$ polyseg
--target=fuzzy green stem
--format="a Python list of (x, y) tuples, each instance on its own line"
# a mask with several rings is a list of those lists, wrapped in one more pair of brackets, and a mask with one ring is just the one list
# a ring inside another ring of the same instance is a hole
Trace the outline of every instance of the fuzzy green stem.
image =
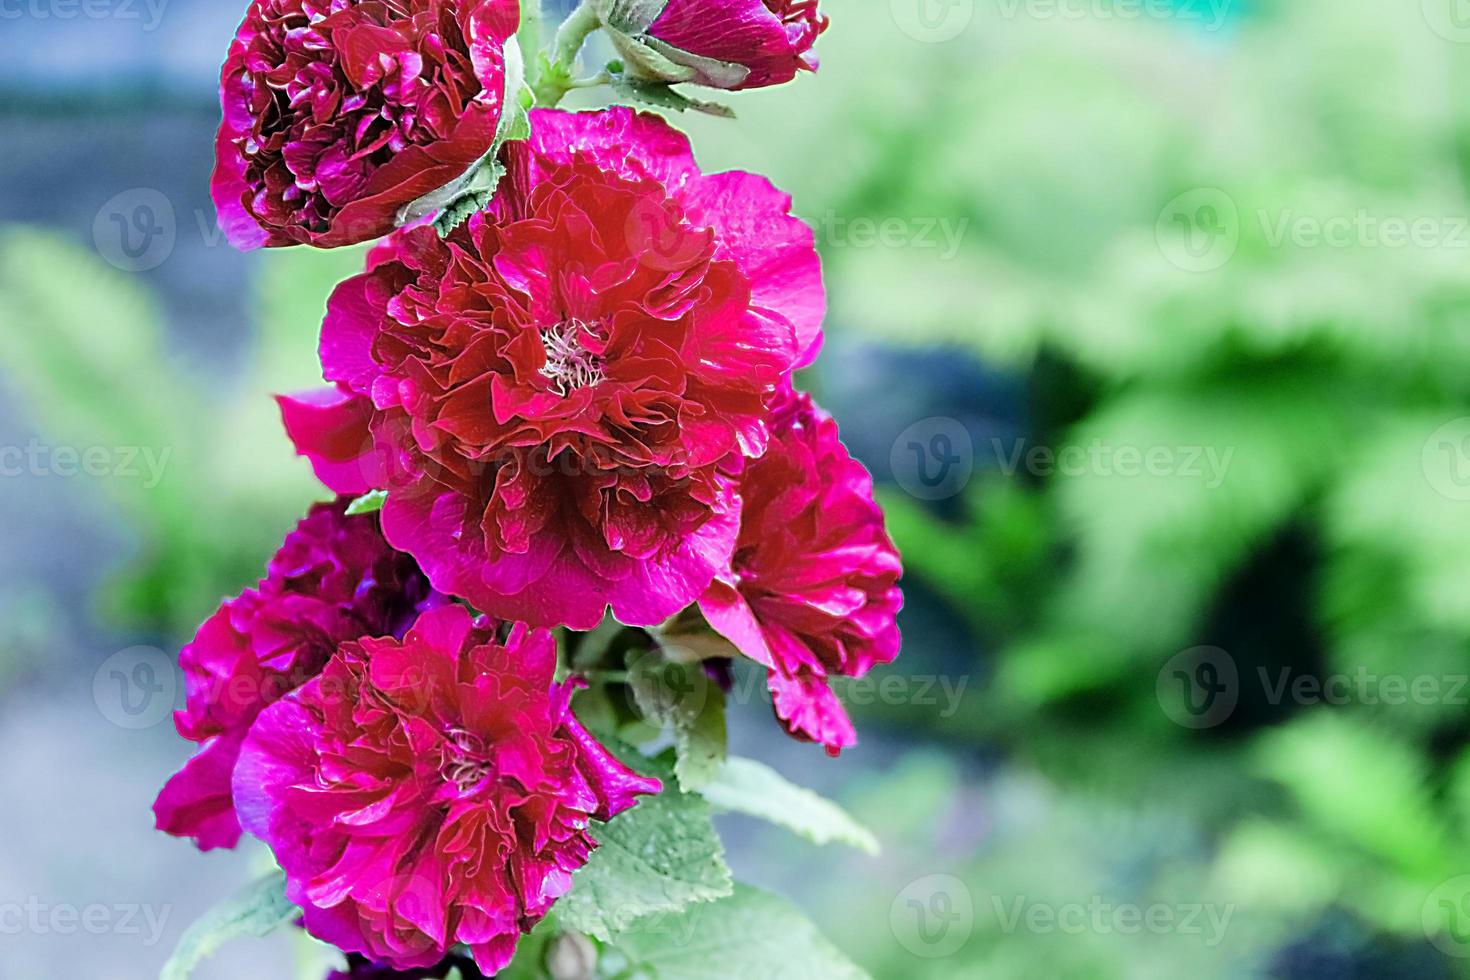
[[(517, 38), (523, 52), (529, 62), (534, 60), (536, 53), (540, 51), (542, 40), (542, 27), (543, 15), (540, 0), (522, 0), (521, 9), (521, 22), (517, 34)], [(527, 68), (528, 73), (535, 73), (535, 66), (528, 63)]]
[(570, 14), (557, 31), (551, 54), (553, 63), (565, 66), (569, 69), (575, 65), (576, 58), (587, 38), (602, 25), (591, 0), (584, 1)]
[(613, 76), (607, 71), (602, 71), (594, 75), (572, 81), (570, 84), (570, 89), (582, 89), (598, 87), (610, 84), (613, 80)]
[(538, 66), (532, 86), (538, 105), (548, 107), (556, 106), (571, 89), (584, 86), (573, 78), (577, 57), (587, 38), (601, 26), (599, 18), (590, 0), (584, 0), (560, 26), (550, 47), (544, 54), (543, 63)]
[(632, 674), (628, 671), (602, 670), (590, 670), (581, 672), (590, 682), (610, 684), (615, 683), (628, 683)]

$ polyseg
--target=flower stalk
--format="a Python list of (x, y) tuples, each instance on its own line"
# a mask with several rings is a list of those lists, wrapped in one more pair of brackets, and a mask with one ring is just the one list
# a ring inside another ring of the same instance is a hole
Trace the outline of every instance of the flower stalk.
[[(572, 89), (591, 87), (605, 82), (600, 75), (580, 80), (574, 78), (578, 56), (588, 37), (601, 27), (601, 21), (590, 0), (584, 0), (559, 27), (549, 48), (543, 53), (530, 84), (538, 106), (555, 108)], [(528, 9), (535, 8), (535, 13), (522, 15), (534, 17), (538, 22), (536, 30), (539, 35), (539, 2), (528, 5)]]

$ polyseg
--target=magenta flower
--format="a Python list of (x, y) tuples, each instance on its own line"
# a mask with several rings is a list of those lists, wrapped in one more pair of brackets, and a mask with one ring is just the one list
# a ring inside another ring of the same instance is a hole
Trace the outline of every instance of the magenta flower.
[(511, 960), (519, 936), (543, 917), (596, 845), (587, 831), (589, 821), (609, 819), (661, 785), (628, 770), (591, 737), (570, 712), (573, 685), (555, 683), (555, 643), (550, 632), (514, 625), (499, 643), (489, 621), (473, 622), (467, 610), (454, 604), (424, 613), (404, 637), (343, 643), (320, 676), (263, 711), (245, 742), (233, 784), (242, 824), (271, 847), (287, 877), (287, 897), (303, 909), (305, 927), (316, 937), (396, 969), (432, 966), (457, 942), (468, 946), (481, 970), (492, 975)]
[(877, 664), (893, 661), (901, 642), (895, 618), (902, 605), (900, 558), (885, 531), (883, 517), (873, 498), (871, 477), (840, 443), (836, 423), (804, 393), (787, 392), (775, 412), (771, 448), (764, 457), (748, 465), (739, 485), (743, 503), (741, 531), (732, 562), (699, 601), (708, 622), (746, 655), (766, 667), (776, 713), (793, 736), (822, 743), (832, 756), (856, 742), (853, 726), (827, 680), (830, 675), (861, 676)]
[(220, 223), (231, 243), (240, 249), (301, 244), (332, 248), (377, 238), (394, 228), (403, 207), (458, 180), (492, 148), (506, 98), (506, 64), (502, 46), (518, 27), (519, 5), (511, 0), (253, 0), (233, 42), (221, 78), (222, 123), (218, 133), (212, 191)]
[(537, 625), (591, 629), (609, 607), (627, 625), (657, 624), (699, 598), (735, 544), (738, 508), (728, 470), (740, 459), (765, 452), (767, 402), (795, 368), (810, 362), (820, 344), (825, 298), (812, 231), (789, 214), (790, 200), (762, 178), (745, 173), (701, 174), (685, 138), (657, 117), (616, 108), (597, 113), (533, 112), (531, 141), (507, 145), (509, 172), (490, 206), (443, 240), (427, 227), (400, 232), (375, 251), (367, 272), (337, 287), (320, 338), (324, 373), (336, 391), (282, 400), (289, 432), (323, 479), (340, 492), (388, 489), (382, 520), (389, 542), (415, 555), (436, 587), (496, 616)]
[(164, 787), (154, 806), (158, 828), (173, 835), (194, 838), (201, 849), (233, 848), (242, 832), (233, 807), (231, 780), (241, 742), (260, 711), (318, 673), (341, 641), (368, 635), (402, 634), (419, 610), (442, 602), (410, 557), (388, 547), (373, 516), (345, 517), (345, 499), (332, 504), (317, 504), (288, 536), (258, 586), (223, 604), (179, 655), (186, 685), (186, 707), (174, 717), (180, 735), (204, 746)]
[[(737, 90), (769, 86), (792, 81), (800, 71), (816, 71), (819, 62), (813, 47), (830, 22), (819, 11), (818, 0), (667, 0), (663, 3), (622, 4), (614, 0), (603, 0), (604, 16), (615, 44), (626, 58), (634, 74), (652, 75), (668, 82), (686, 81), (717, 88)], [(649, 50), (657, 57), (651, 61), (642, 51)], [(672, 71), (659, 58), (673, 63)]]

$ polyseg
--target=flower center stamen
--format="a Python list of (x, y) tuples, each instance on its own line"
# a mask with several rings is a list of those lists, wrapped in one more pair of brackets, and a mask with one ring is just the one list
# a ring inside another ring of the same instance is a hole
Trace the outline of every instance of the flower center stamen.
[(583, 336), (592, 332), (590, 326), (581, 320), (574, 318), (541, 331), (540, 336), (546, 355), (546, 363), (538, 372), (550, 382), (551, 389), (563, 397), (578, 389), (601, 383), (605, 378), (601, 358), (584, 347)]
[(446, 781), (453, 783), (463, 793), (468, 793), (493, 772), (493, 765), (485, 758), (488, 753), (483, 740), (473, 733), (461, 728), (447, 730), (446, 735), (451, 747), (441, 767), (441, 773)]

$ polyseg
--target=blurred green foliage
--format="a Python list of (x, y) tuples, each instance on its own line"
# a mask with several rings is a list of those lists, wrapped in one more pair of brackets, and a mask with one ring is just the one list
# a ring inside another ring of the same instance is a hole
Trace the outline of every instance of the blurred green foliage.
[[(993, 655), (975, 669), (988, 680), (947, 720), (924, 706), (880, 713), (894, 727), (924, 726), (951, 741), (1003, 749), (1007, 776), (978, 788), (883, 790), (924, 815), (973, 801), (979, 821), (1032, 778), (1043, 787), (1024, 841), (988, 829), (958, 863), (977, 903), (977, 934), (957, 956), (926, 965), (900, 954), (876, 925), (839, 938), (874, 947), (867, 961), (885, 976), (1335, 976), (1353, 962), (1366, 975), (1458, 975), (1463, 951), (1463, 887), (1441, 885), (1468, 870), (1466, 658), (1470, 629), (1470, 542), (1457, 419), (1470, 415), (1469, 50), (1436, 32), (1421, 4), (1272, 3), (1215, 34), (1194, 20), (1009, 15), (1016, 5), (981, 4), (966, 43), (924, 44), (893, 36), (890, 23), (837, 23), (824, 50), (825, 71), (797, 110), (777, 99), (742, 101), (741, 116), (777, 138), (721, 148), (716, 124), (693, 122), (705, 158), (772, 171), (820, 230), (859, 216), (965, 227), (960, 250), (826, 241), (835, 326), (887, 342), (961, 348), (1026, 378), (1029, 446), (1167, 449), (1180, 470), (1186, 453), (1215, 451), (1221, 475), (1121, 474), (1101, 464), (1070, 472), (1002, 472), (1006, 446), (975, 445), (979, 467), (955, 520), (892, 488), (884, 501), (911, 577), (939, 594)], [(989, 898), (1025, 895), (1036, 901), (1139, 900), (1136, 880), (1092, 876), (1099, 855), (1139, 865), (1149, 900), (1239, 903), (1238, 916), (1219, 948), (1138, 937), (1005, 932), (989, 913)], [(1220, 646), (1238, 669), (1239, 706), (1217, 726), (1195, 729), (1172, 722), (1159, 674), (1181, 650)], [(1180, 235), (1204, 235), (1213, 217), (1176, 201), (1210, 202), (1237, 241), (1226, 258), (1196, 262)], [(1339, 704), (1273, 692), (1281, 678), (1370, 678)], [(1343, 958), (1323, 973), (1292, 966), (1291, 945), (1304, 940)], [(1398, 705), (1376, 679), (1427, 680), (1434, 693)], [(1165, 859), (1148, 852), (1175, 824), (1194, 842)], [(911, 645), (895, 671), (914, 674), (942, 660)], [(1419, 242), (1384, 237), (1393, 222), (1427, 229)], [(1335, 220), (1347, 236), (1312, 238)], [(964, 770), (932, 764), (945, 780)]]
[(138, 447), (167, 462), (155, 487), (142, 480), (97, 480), (119, 517), (138, 534), (139, 555), (120, 571), (106, 597), (106, 609), (120, 621), (186, 638), (219, 599), (259, 580), (271, 551), (313, 498), (324, 494), (283, 435), (270, 393), (320, 384), (315, 352), (317, 331), (331, 284), (361, 268), (361, 250), (295, 251), (263, 255), (256, 277), (255, 340), (244, 363), (204, 366), (182, 362), (173, 352), (159, 308), (141, 282), (59, 236), (29, 227), (0, 229), (0, 339), (6, 348), (0, 378), (44, 441), (52, 445)]
[[(1437, 7), (1309, 1), (1268, 5), (1214, 33), (1200, 20), (1058, 15), (1059, 5), (981, 4), (962, 41), (929, 45), (895, 34), (887, 17), (839, 19), (824, 44), (824, 69), (798, 106), (760, 95), (736, 103), (764, 140), (709, 120), (686, 120), (705, 162), (761, 170), (787, 189), (824, 237), (837, 328), (893, 343), (952, 345), (1027, 376), (1034, 446), (1213, 449), (1226, 464), (1222, 480), (1085, 472), (1004, 475), (993, 465), (968, 487), (961, 521), (942, 519), (896, 488), (884, 500), (908, 567), (995, 651), (989, 682), (948, 720), (916, 706), (886, 720), (1008, 751), (1006, 767), (1048, 780), (1030, 846), (982, 834), (965, 877), (974, 895), (1086, 900), (1092, 852), (1146, 856), (1156, 814), (1198, 834), (1171, 889), (1152, 897), (1240, 903), (1248, 912), (1215, 951), (1178, 943), (1158, 961), (1145, 943), (1004, 932), (979, 909), (980, 930), (959, 956), (927, 964), (931, 975), (1262, 976), (1292, 938), (1338, 930), (1323, 946), (1346, 955), (1405, 946), (1449, 976), (1455, 964), (1425, 944), (1429, 932), (1454, 949), (1437, 886), (1469, 869), (1465, 705), (1451, 693), (1465, 670), (1470, 624), (1470, 525), (1441, 426), (1470, 413), (1470, 204), (1466, 194), (1470, 57), (1432, 27)], [(1173, 724), (1158, 698), (1158, 673), (1175, 653), (1207, 643), (1225, 647), (1239, 671), (1243, 704), (1216, 730)], [(1291, 678), (1342, 675), (1434, 680), (1440, 703), (1295, 704), (1260, 696), (1285, 668)], [(1223, 264), (1194, 271), (1169, 204), (1203, 187), (1233, 208), (1234, 251)], [(960, 250), (856, 242), (849, 223), (856, 217), (963, 228)], [(872, 921), (848, 935), (883, 976), (928, 975)], [(915, 814), (964, 805), (964, 787), (900, 789), (885, 783), (881, 792)], [(1123, 834), (1066, 828), (1077, 812), (1115, 811), (1136, 825)], [(1342, 245), (1292, 235), (1334, 219), (1354, 222)], [(1064, 855), (1061, 867), (1009, 872), (1017, 850)], [(1425, 241), (1395, 245), (1379, 236), (1388, 221), (1429, 227)], [(1003, 807), (1013, 783), (968, 792)], [(834, 921), (863, 915), (834, 889)], [(959, 770), (931, 759), (929, 779), (954, 781)]]

